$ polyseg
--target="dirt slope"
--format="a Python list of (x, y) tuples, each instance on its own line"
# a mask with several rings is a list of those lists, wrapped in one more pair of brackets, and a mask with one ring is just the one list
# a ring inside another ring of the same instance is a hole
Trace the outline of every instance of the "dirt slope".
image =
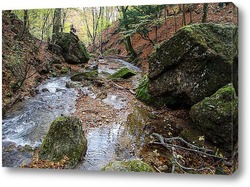
[[(234, 4), (230, 3), (226, 6), (222, 8), (218, 8), (218, 3), (210, 3), (208, 9), (207, 22), (219, 23), (222, 24), (238, 24), (238, 19), (237, 17), (238, 11)], [(105, 53), (109, 55), (112, 54), (117, 54), (121, 56), (126, 56), (127, 54), (124, 43), (123, 43), (121, 34), (119, 32), (118, 24), (117, 22), (112, 26), (103, 31), (103, 51), (107, 51)], [(175, 32), (179, 30), (183, 25), (183, 14), (181, 13), (177, 14), (176, 19), (170, 9), (169, 15), (171, 16), (167, 16), (163, 23), (158, 29), (157, 36), (158, 34), (157, 40), (158, 45), (165, 40), (173, 36)], [(139, 60), (138, 65), (141, 66), (143, 72), (147, 73), (148, 69), (148, 59), (154, 49), (153, 45), (150, 42), (143, 39), (141, 37), (138, 33), (132, 36), (132, 43), (135, 50), (139, 56)], [(190, 23), (190, 12), (191, 11), (187, 10), (186, 15), (186, 24), (193, 24), (197, 23), (201, 23), (203, 13), (202, 12), (203, 4), (193, 4), (194, 10), (191, 12), (192, 22)], [(155, 31), (154, 30), (149, 33), (149, 37), (154, 41), (156, 41)], [(93, 50), (92, 47), (89, 47), (89, 51)], [(176, 21), (176, 27), (175, 29), (175, 19)]]

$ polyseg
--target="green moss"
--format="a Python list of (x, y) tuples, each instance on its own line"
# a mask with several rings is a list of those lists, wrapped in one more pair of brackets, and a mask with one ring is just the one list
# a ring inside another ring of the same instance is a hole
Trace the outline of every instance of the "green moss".
[(98, 70), (92, 70), (94, 71), (90, 71), (79, 73), (78, 73), (74, 75), (70, 78), (72, 81), (77, 81), (88, 80), (92, 80), (97, 78), (98, 76)]
[(90, 56), (86, 48), (81, 42), (82, 41), (78, 41), (78, 45), (81, 51), (84, 55), (85, 57), (89, 59), (90, 57)]
[(238, 45), (236, 41), (238, 40), (238, 28), (235, 26), (230, 25), (216, 24), (209, 23), (207, 24), (195, 24), (183, 27), (180, 31), (180, 33), (183, 29), (184, 31), (188, 31), (190, 35), (194, 38), (201, 44), (207, 48), (209, 48), (213, 49), (216, 53), (223, 54), (229, 61), (231, 64), (234, 53), (234, 48)]
[(205, 135), (207, 137), (213, 142), (220, 147), (228, 151), (233, 151), (232, 147), (235, 142), (237, 138), (238, 120), (238, 99), (232, 84), (230, 83), (220, 89), (215, 93), (211, 96), (206, 98), (193, 106), (190, 111), (190, 115), (195, 124)]
[(57, 38), (56, 42), (58, 46), (59, 45), (62, 49), (64, 53), (65, 52), (67, 53), (69, 51), (69, 47), (71, 42), (73, 38), (71, 37), (73, 37), (72, 34), (68, 33), (58, 33), (56, 37)]
[(139, 85), (137, 89), (136, 90), (136, 98), (139, 100), (149, 104), (152, 103), (153, 100), (151, 96), (148, 92), (148, 89), (149, 79), (147, 75), (145, 75), (142, 80), (141, 80)]
[(123, 78), (125, 79), (130, 77), (137, 74), (136, 73), (136, 72), (130, 69), (126, 68), (123, 68), (121, 69), (115, 73), (109, 76), (108, 79), (116, 79)]
[(100, 170), (104, 171), (111, 171), (128, 172), (154, 172), (154, 169), (146, 163), (140, 160), (134, 160), (130, 161), (118, 161), (112, 162), (107, 165)]
[(79, 119), (72, 117), (70, 117), (60, 116), (52, 122), (48, 133), (43, 141), (39, 155), (40, 159), (48, 160), (53, 161), (59, 161), (65, 156), (69, 157), (69, 161), (67, 164), (66, 168), (73, 168), (78, 162), (86, 152), (87, 145), (87, 141), (83, 133), (82, 129), (82, 125)]
[(60, 72), (62, 73), (60, 74), (67, 74), (70, 70), (70, 68), (69, 67), (65, 67), (63, 68), (62, 68)]
[(137, 89), (136, 90), (136, 98), (141, 101), (146, 103), (146, 104), (155, 106), (156, 107), (167, 105), (167, 106), (171, 107), (175, 105), (176, 105), (177, 101), (172, 97), (167, 97), (169, 96), (163, 97), (152, 97), (149, 93), (148, 89), (149, 83), (149, 79), (147, 75), (145, 75), (140, 82), (140, 83)]

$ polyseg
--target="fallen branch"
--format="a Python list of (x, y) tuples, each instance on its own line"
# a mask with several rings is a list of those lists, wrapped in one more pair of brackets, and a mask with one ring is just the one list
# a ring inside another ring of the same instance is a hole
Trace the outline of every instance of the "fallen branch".
[[(175, 148), (181, 149), (194, 152), (205, 155), (211, 157), (217, 158), (219, 159), (226, 160), (226, 158), (218, 156), (214, 154), (207, 153), (206, 151), (208, 151), (212, 152), (212, 151), (207, 149), (198, 147), (192, 144), (187, 142), (181, 138), (179, 137), (167, 138), (163, 138), (160, 134), (156, 133), (152, 133), (152, 135), (158, 138), (160, 142), (152, 142), (155, 144), (161, 145), (169, 149), (170, 148), (174, 147)], [(171, 143), (167, 143), (164, 141), (171, 142), (174, 140), (179, 140), (191, 147), (192, 148), (188, 148)]]

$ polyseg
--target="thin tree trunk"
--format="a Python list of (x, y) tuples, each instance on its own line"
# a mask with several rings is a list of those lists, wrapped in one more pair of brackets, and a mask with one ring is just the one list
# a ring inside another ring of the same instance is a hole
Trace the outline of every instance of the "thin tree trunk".
[(190, 11), (190, 20), (189, 24), (192, 24), (192, 8)]
[(174, 15), (175, 27), (175, 32), (177, 32), (177, 24), (176, 15), (176, 11), (174, 9)]
[[(130, 51), (131, 57), (131, 59), (134, 60), (137, 58), (137, 54), (133, 48), (130, 36), (126, 36), (126, 47), (128, 54)], [(125, 22), (124, 26), (126, 30), (129, 30), (129, 27), (127, 23), (126, 24), (127, 20), (127, 16), (126, 12), (128, 7), (126, 7), (122, 6), (121, 9), (123, 14), (124, 24)]]
[(29, 17), (28, 14), (28, 10), (25, 9), (24, 12), (23, 21), (23, 25), (21, 29), (21, 30), (17, 36), (18, 41), (19, 40), (23, 39), (23, 37), (28, 31), (28, 21)]
[(65, 31), (64, 30), (65, 23), (66, 19), (66, 17), (68, 9), (63, 9), (63, 16), (62, 23), (61, 32)]
[(206, 23), (207, 16), (208, 10), (208, 3), (204, 3), (203, 6), (203, 10), (202, 23)]
[(185, 5), (183, 3), (182, 7), (183, 11), (183, 24), (185, 27), (186, 23), (186, 14)]
[(54, 44), (56, 40), (56, 35), (60, 32), (61, 22), (61, 10), (60, 8), (56, 8), (54, 12), (53, 24), (52, 39), (52, 43)]
[(42, 28), (42, 34), (41, 39), (38, 49), (38, 52), (40, 48), (44, 37), (44, 31), (46, 23), (50, 14), (50, 10), (48, 10), (48, 12), (45, 18)]

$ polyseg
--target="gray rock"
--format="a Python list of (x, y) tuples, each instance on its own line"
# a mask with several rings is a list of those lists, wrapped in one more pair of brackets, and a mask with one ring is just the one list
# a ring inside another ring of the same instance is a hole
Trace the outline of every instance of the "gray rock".
[(67, 63), (74, 64), (76, 64), (87, 63), (89, 59), (89, 55), (86, 48), (78, 38), (74, 35), (70, 33), (58, 33), (56, 36), (56, 46), (60, 46), (62, 54)]
[(196, 104), (191, 107), (190, 114), (195, 126), (205, 135), (205, 138), (207, 138), (219, 147), (230, 153), (233, 151), (235, 146), (237, 142), (238, 130), (238, 99), (236, 95), (235, 90), (232, 85), (233, 84), (228, 84), (220, 89), (214, 94), (212, 96), (208, 97)]
[[(212, 24), (196, 24), (184, 27), (177, 32), (173, 37), (161, 45), (150, 58), (149, 71), (149, 78), (148, 93), (154, 97), (172, 97), (174, 101), (191, 106), (216, 92), (220, 88), (231, 82), (233, 78), (237, 78), (238, 56), (237, 48), (238, 46), (238, 29), (236, 26)], [(238, 82), (233, 80), (236, 88), (238, 83)]]
[(74, 168), (78, 162), (82, 159), (86, 153), (87, 147), (87, 141), (84, 134), (80, 120), (74, 117), (69, 117), (61, 116), (55, 119), (51, 125), (48, 133), (43, 141), (39, 155), (41, 159), (53, 161), (60, 161), (66, 155), (70, 160), (66, 163), (65, 168)]

